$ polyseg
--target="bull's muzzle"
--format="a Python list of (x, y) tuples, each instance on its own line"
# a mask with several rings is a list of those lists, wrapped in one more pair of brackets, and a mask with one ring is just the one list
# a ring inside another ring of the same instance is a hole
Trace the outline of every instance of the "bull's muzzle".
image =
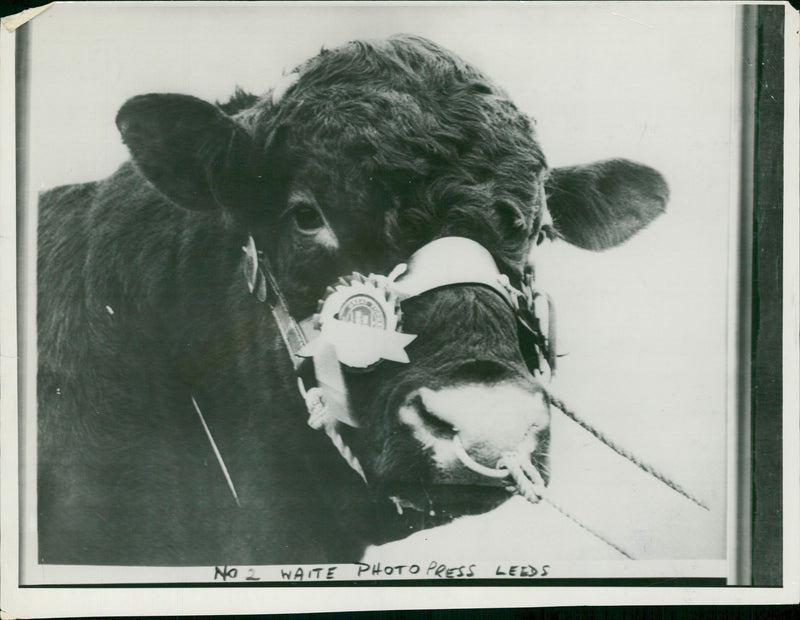
[(435, 483), (452, 484), (487, 484), (490, 478), (500, 479), (505, 478), (503, 460), (509, 454), (515, 454), (524, 459), (531, 459), (542, 446), (542, 436), (549, 428), (550, 413), (548, 400), (543, 390), (533, 382), (511, 380), (490, 385), (466, 384), (434, 390), (426, 387), (415, 390), (406, 397), (398, 412), (400, 421), (411, 429), (413, 435), (428, 451), (436, 468)]

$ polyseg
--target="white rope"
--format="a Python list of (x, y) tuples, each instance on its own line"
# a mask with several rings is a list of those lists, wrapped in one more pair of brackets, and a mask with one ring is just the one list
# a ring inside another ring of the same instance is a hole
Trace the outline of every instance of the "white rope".
[(317, 386), (307, 390), (304, 385), (302, 379), (298, 377), (298, 388), (305, 401), (309, 416), (307, 423), (313, 429), (318, 430), (322, 428), (330, 439), (334, 446), (347, 463), (366, 483), (367, 481), (364, 471), (358, 459), (352, 452), (336, 429), (337, 420), (331, 416), (328, 408), (324, 400), (323, 390)]
[(632, 560), (636, 558), (620, 546), (579, 520), (569, 512), (556, 503), (549, 497), (543, 497), (542, 499), (564, 516), (599, 540), (611, 547), (627, 558)]
[(631, 555), (621, 547), (581, 521), (550, 498), (546, 490), (546, 484), (537, 468), (524, 456), (518, 452), (507, 452), (502, 455), (495, 468), (489, 468), (477, 462), (466, 452), (458, 435), (452, 440), (454, 450), (459, 459), (465, 466), (479, 474), (493, 478), (502, 478), (511, 477), (515, 484), (517, 492), (531, 503), (535, 504), (543, 500), (564, 516), (595, 537), (628, 558), (633, 559)]
[(632, 555), (620, 546), (587, 525), (557, 503), (553, 501), (547, 492), (544, 480), (536, 467), (525, 457), (518, 452), (511, 452), (503, 454), (497, 465), (505, 467), (516, 484), (518, 492), (526, 499), (533, 504), (544, 501), (570, 520), (596, 538), (614, 549), (628, 559), (635, 559)]
[(498, 464), (504, 467), (516, 484), (520, 494), (532, 503), (537, 503), (546, 496), (545, 483), (539, 472), (528, 459), (524, 457), (518, 452), (508, 452), (503, 454), (498, 462)]
[(615, 452), (635, 465), (640, 469), (658, 480), (673, 490), (707, 511), (711, 510), (708, 504), (696, 497), (688, 491), (652, 466), (645, 462), (629, 451), (619, 445), (580, 417), (566, 406), (559, 398), (548, 392), (547, 396), (551, 404), (578, 425)]
[(239, 499), (231, 478), (220, 452), (207, 425), (203, 415), (193, 395), (191, 395), (191, 399), (211, 446), (236, 503), (239, 508), (241, 505)]

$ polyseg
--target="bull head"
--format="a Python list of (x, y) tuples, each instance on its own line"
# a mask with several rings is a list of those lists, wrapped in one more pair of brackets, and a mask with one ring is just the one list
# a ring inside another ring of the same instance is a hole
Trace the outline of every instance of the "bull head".
[[(299, 67), (286, 82), (260, 98), (243, 97), (223, 107), (182, 95), (146, 95), (130, 99), (118, 113), (117, 124), (140, 172), (165, 196), (182, 209), (219, 213), (236, 234), (237, 248), (251, 236), (265, 255), (291, 314), (299, 321), (313, 315), (327, 288), (352, 271), (385, 275), (436, 239), (456, 237), (473, 241), (490, 256), (498, 273), (518, 284), (532, 269), (529, 257), (533, 245), (556, 238), (593, 251), (621, 244), (663, 212), (669, 192), (659, 173), (644, 165), (620, 159), (550, 170), (537, 142), (533, 122), (516, 108), (503, 91), (474, 68), (427, 40), (405, 36), (378, 43), (354, 43), (323, 53)], [(523, 454), (546, 478), (549, 412), (546, 387), (525, 358), (514, 308), (490, 286), (463, 283), (433, 289), (402, 301), (401, 332), (417, 335), (406, 349), (409, 362), (384, 360), (366, 373), (343, 369), (354, 426), (342, 425), (339, 432), (362, 465), (368, 485), (403, 507), (427, 516), (427, 523), (493, 507), (507, 497), (508, 480), (484, 475), (464, 460), (492, 470), (507, 451)], [(250, 313), (265, 313), (237, 270), (230, 280), (241, 279), (240, 294)], [(286, 365), (286, 353), (264, 346), (265, 366)], [(458, 263), (458, 255), (440, 257)]]

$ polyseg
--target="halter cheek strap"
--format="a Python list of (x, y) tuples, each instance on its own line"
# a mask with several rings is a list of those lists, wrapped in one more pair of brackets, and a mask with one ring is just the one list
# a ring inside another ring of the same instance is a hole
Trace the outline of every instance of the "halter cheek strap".
[[(337, 429), (340, 422), (353, 426), (358, 426), (350, 414), (344, 380), (339, 363), (331, 346), (319, 349), (319, 355), (314, 356), (314, 367), (318, 386), (306, 389), (301, 378), (298, 376), (298, 389), (305, 402), (309, 415), (308, 423), (312, 428), (323, 430), (350, 467), (366, 481), (366, 477), (361, 464), (345, 443)], [(244, 273), (249, 290), (259, 301), (266, 302), (273, 316), (296, 372), (306, 359), (300, 352), (317, 336), (313, 319), (306, 319), (300, 325), (293, 317), (275, 279), (268, 259), (264, 253), (258, 251), (251, 235), (243, 249), (245, 254)]]
[(274, 277), (267, 256), (257, 250), (253, 237), (250, 236), (246, 245), (241, 248), (245, 252), (244, 273), (249, 290), (260, 301), (268, 304), (278, 327), (285, 345), (290, 354), (295, 370), (304, 361), (296, 354), (309, 343), (304, 331), (291, 315), (286, 302)]

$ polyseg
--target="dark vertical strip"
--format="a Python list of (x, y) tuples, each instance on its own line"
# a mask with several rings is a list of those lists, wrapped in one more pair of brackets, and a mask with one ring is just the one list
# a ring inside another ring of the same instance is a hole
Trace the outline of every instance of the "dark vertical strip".
[(728, 500), (733, 503), (735, 516), (730, 537), (735, 544), (734, 557), (729, 557), (729, 562), (733, 563), (731, 585), (749, 585), (751, 581), (752, 539), (752, 438), (751, 431), (752, 409), (751, 359), (752, 355), (752, 227), (754, 207), (755, 167), (755, 118), (757, 83), (757, 7), (750, 5), (738, 6), (738, 33), (737, 52), (740, 65), (738, 102), (739, 140), (739, 209), (737, 226), (738, 232), (738, 280), (736, 284), (736, 356), (738, 361), (735, 392), (736, 419), (734, 428), (728, 430), (735, 435), (734, 475), (735, 495)]
[(31, 207), (28, 203), (29, 159), (30, 61), (30, 22), (15, 30), (15, 67), (16, 85), (15, 98), (16, 194), (17, 299), (18, 407), (18, 514), (20, 530), (19, 535), (19, 575), (21, 584), (23, 573), (22, 563), (25, 557), (28, 543), (23, 534), (25, 521), (29, 516), (25, 511), (28, 494), (35, 493), (35, 489), (28, 488), (25, 481), (36, 480), (25, 466), (31, 463), (30, 456), (26, 451), (26, 421), (31, 412), (26, 411), (26, 394), (37, 377), (28, 375), (25, 370), (30, 367), (26, 362), (31, 354), (32, 343), (26, 339), (30, 322), (35, 320), (27, 292), (33, 272), (28, 260), (33, 231), (29, 230), (28, 212)]
[(758, 7), (757, 73), (754, 210), (753, 225), (753, 381), (752, 402), (753, 474), (752, 583), (757, 586), (782, 586), (783, 557), (782, 514), (782, 336), (783, 219), (784, 71), (784, 6), (774, 5)]

